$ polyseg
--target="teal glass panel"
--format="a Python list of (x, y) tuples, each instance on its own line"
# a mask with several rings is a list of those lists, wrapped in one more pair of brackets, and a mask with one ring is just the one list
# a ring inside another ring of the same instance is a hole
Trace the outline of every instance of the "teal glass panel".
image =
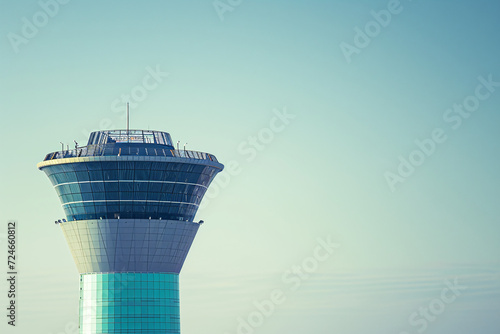
[(111, 333), (131, 334), (143, 333), (151, 334), (180, 333), (179, 288), (179, 281), (178, 274), (166, 273), (110, 273), (108, 274), (84, 274), (80, 276), (80, 334)]

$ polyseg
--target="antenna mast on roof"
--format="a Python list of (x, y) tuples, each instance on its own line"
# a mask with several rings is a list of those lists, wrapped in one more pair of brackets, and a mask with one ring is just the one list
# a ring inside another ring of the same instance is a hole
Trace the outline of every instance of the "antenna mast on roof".
[(129, 102), (127, 102), (127, 137), (129, 134)]

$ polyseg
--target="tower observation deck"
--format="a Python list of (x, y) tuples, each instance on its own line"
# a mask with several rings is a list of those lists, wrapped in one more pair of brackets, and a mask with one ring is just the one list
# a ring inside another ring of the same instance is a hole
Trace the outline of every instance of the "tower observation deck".
[(37, 167), (47, 174), (59, 197), (67, 220), (59, 224), (66, 239), (80, 275), (80, 334), (111, 333), (180, 333), (179, 293), (178, 276), (200, 224), (194, 221), (195, 215), (205, 193), (217, 173), (225, 167), (211, 154), (175, 148), (169, 134), (165, 132), (145, 130), (114, 130), (92, 132), (86, 146), (49, 153)]

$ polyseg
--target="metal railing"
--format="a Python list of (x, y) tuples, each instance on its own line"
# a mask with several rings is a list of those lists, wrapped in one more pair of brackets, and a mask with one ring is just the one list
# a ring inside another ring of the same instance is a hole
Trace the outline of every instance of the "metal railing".
[(105, 145), (91, 145), (79, 148), (72, 149), (70, 150), (58, 151), (47, 154), (43, 161), (57, 159), (96, 156), (158, 156), (171, 157), (186, 158), (219, 162), (214, 155), (202, 152), (186, 150), (181, 150), (153, 147), (147, 147), (143, 146), (139, 147), (124, 146), (117, 146), (110, 144)]
[(175, 150), (175, 149), (170, 151), (174, 157), (188, 158), (204, 160), (208, 160), (218, 162), (216, 158), (212, 155), (207, 153), (195, 151), (185, 150)]

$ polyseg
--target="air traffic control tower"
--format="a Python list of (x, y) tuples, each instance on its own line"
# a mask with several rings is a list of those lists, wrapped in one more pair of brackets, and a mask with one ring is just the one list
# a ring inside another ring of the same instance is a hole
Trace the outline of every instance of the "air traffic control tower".
[(169, 133), (145, 130), (115, 130), (92, 132), (86, 146), (47, 154), (43, 162), (38, 164), (38, 168), (46, 173), (53, 185), (62, 204), (67, 219), (56, 222), (62, 229), (80, 274), (80, 334), (113, 333), (146, 333), (150, 334), (180, 333), (179, 274), (201, 222), (195, 222), (194, 218), (201, 200), (212, 180), (224, 167), (212, 154), (175, 149)]

